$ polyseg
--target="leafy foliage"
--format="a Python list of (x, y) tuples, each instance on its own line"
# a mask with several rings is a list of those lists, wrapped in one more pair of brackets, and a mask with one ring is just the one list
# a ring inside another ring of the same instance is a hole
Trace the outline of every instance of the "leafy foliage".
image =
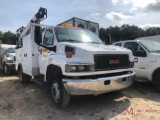
[(18, 39), (15, 34), (9, 31), (8, 32), (4, 32), (4, 33), (0, 31), (0, 39), (2, 42), (2, 44), (16, 44), (16, 42)]
[(131, 26), (127, 24), (122, 25), (121, 27), (115, 26), (116, 27), (111, 27), (104, 29), (106, 28), (100, 28), (99, 35), (100, 39), (105, 41), (106, 40), (105, 37), (106, 34), (110, 34), (113, 42), (117, 41), (130, 40), (131, 40), (141, 37), (151, 36), (156, 35), (160, 35), (160, 27), (152, 27), (145, 30), (142, 30), (144, 29), (138, 27), (138, 26), (133, 25)]

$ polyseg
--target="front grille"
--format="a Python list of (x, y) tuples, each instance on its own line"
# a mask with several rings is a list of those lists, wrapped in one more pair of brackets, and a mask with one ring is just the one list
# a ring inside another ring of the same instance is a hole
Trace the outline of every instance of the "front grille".
[(122, 69), (129, 68), (130, 64), (129, 57), (127, 54), (106, 54), (108, 55), (104, 54), (99, 54), (101, 55), (94, 55), (95, 69), (97, 71), (112, 70), (118, 69)]

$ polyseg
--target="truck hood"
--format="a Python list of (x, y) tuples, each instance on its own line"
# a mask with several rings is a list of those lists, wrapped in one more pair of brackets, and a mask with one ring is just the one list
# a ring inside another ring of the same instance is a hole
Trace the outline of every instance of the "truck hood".
[(157, 53), (150, 53), (149, 55), (149, 59), (153, 59), (158, 60), (160, 59), (160, 53), (159, 52)]
[[(83, 59), (85, 58), (85, 59), (89, 61), (90, 60), (92, 59), (95, 54), (127, 54), (131, 57), (133, 57), (132, 54), (132, 52), (128, 49), (124, 48), (111, 45), (98, 44), (88, 43), (76, 43), (60, 42), (62, 43), (58, 43), (57, 46), (57, 52), (61, 53), (65, 53), (65, 48), (66, 46), (73, 47), (75, 50), (75, 55), (73, 56), (78, 57), (79, 57)], [(133, 58), (129, 58), (132, 59), (133, 59)]]
[(125, 48), (115, 46), (111, 45), (98, 44), (88, 43), (72, 43), (64, 42), (59, 44), (63, 45), (62, 46), (66, 45), (65, 46), (75, 47), (75, 48), (87, 51), (96, 52), (101, 52), (112, 51), (112, 52), (116, 51), (117, 53), (117, 51), (122, 52), (129, 52), (131, 51)]

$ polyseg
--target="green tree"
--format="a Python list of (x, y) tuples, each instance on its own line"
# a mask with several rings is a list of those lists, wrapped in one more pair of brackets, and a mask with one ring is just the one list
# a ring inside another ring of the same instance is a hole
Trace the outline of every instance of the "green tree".
[(0, 30), (0, 40), (2, 40), (3, 34)]
[(106, 34), (110, 34), (112, 39), (112, 41), (128, 40), (131, 40), (141, 37), (156, 35), (160, 35), (160, 27), (153, 27), (146, 29), (148, 30), (142, 30), (144, 29), (137, 27), (139, 26), (125, 24), (120, 27), (117, 26), (113, 27), (109, 26), (111, 27), (104, 29), (105, 28), (100, 28), (99, 35), (99, 37), (103, 40), (105, 40), (105, 36)]
[(0, 39), (1, 39), (3, 44), (16, 44), (16, 42), (17, 38), (16, 38), (15, 34), (9, 31), (7, 32), (3, 32), (5, 33), (0, 32)]

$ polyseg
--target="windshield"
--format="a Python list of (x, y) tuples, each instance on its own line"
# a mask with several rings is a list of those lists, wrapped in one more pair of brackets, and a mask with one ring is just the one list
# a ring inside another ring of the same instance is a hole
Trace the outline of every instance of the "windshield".
[(55, 27), (55, 33), (57, 37), (57, 40), (60, 42), (80, 42), (91, 43), (102, 44), (102, 41), (93, 33), (87, 30), (82, 29), (70, 28), (57, 27), (56, 29)]
[(9, 53), (15, 53), (15, 48), (8, 48), (7, 51)]
[(146, 40), (142, 41), (139, 42), (149, 51), (152, 52), (160, 52), (160, 43), (158, 42)]

